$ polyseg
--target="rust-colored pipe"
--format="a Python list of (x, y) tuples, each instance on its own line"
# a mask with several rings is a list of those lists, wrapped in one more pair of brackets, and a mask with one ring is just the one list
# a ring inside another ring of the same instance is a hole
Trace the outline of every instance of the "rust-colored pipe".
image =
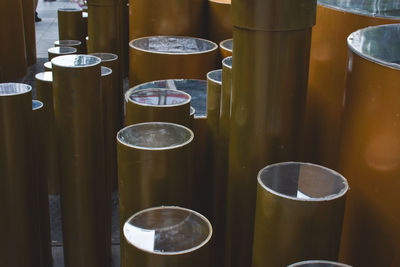
[(233, 46), (233, 39), (226, 39), (228, 40), (224, 40), (219, 43), (220, 51), (221, 54), (223, 59), (227, 57), (232, 56)]
[[(26, 53), (27, 62), (28, 66), (32, 65), (36, 63), (36, 42), (35, 19), (35, 8), (33, 0), (19, 0), (22, 1), (23, 19), (23, 24)], [(10, 23), (8, 23), (3, 27), (8, 27)]]
[[(393, 1), (361, 1), (319, 0), (316, 19), (316, 25), (313, 29), (310, 59), (310, 67), (304, 132), (302, 154), (302, 160), (319, 164), (335, 169), (337, 168), (340, 128), (342, 117), (345, 86), (345, 77), (348, 51), (346, 40), (349, 34), (359, 29), (369, 26), (400, 22), (400, 16), (395, 14), (399, 2)], [(381, 11), (373, 10), (378, 7)], [(388, 6), (379, 6), (381, 4)]]
[(188, 266), (199, 267), (210, 266), (209, 245), (212, 234), (212, 226), (206, 217), (192, 210), (175, 206), (163, 206), (148, 209), (138, 212), (128, 219), (124, 225), (124, 237), (129, 243), (132, 250), (132, 257), (133, 261), (131, 267), (149, 267), (160, 266), (167, 267)]
[(306, 98), (311, 30), (315, 22), (316, 0), (236, 0), (232, 2), (233, 46), (231, 113), (229, 137), (229, 165), (227, 223), (227, 266), (250, 266), (251, 262), (256, 192), (256, 176), (258, 171), (267, 164), (297, 159), (300, 142)]
[(84, 20), (82, 16), (82, 9), (74, 8), (59, 8), (58, 11), (58, 20), (59, 40), (79, 40), (84, 44), (87, 33), (87, 29), (85, 29), (85, 24)]
[(208, 38), (214, 42), (217, 43), (229, 38), (232, 38), (232, 34), (233, 29), (231, 17), (231, 0), (208, 0)]
[(209, 40), (190, 37), (168, 36), (154, 36), (136, 39), (130, 42), (130, 86), (135, 85), (151, 81), (163, 79), (205, 79), (207, 73), (212, 70), (217, 68), (217, 45)]
[(348, 45), (350, 50), (346, 77), (347, 77), (341, 137), (339, 164), (338, 168), (349, 180), (352, 190), (349, 194), (346, 209), (340, 256), (341, 261), (357, 266), (400, 266), (400, 261), (400, 230), (399, 226), (400, 218), (399, 206), (400, 198), (398, 191), (400, 187), (400, 145), (399, 141), (400, 121), (400, 93), (398, 85), (400, 81), (400, 70), (398, 45), (400, 41), (400, 28), (398, 24), (364, 28), (351, 34), (348, 39)]
[(73, 54), (77, 53), (77, 49), (72, 47), (52, 47), (48, 49), (48, 58), (50, 62), (54, 57), (55, 57), (63, 55)]
[[(125, 221), (133, 214), (143, 209), (155, 206), (164, 205), (177, 205), (190, 208), (192, 195), (191, 190), (193, 179), (192, 159), (193, 151), (192, 143), (194, 136), (191, 130), (183, 126), (171, 123), (155, 122), (149, 122), (132, 125), (125, 128), (118, 132), (117, 137), (118, 160), (119, 204), (121, 238), (123, 235), (123, 226)], [(121, 239), (121, 259), (122, 267), (127, 267), (134, 266), (135, 262), (134, 251), (132, 247), (128, 246), (125, 240)]]

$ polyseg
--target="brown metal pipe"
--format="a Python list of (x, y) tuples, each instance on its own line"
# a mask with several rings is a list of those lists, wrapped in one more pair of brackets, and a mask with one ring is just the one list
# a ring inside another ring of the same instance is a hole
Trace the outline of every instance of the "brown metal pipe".
[[(132, 255), (133, 263), (130, 267), (146, 267), (161, 266), (165, 267), (188, 266), (199, 267), (210, 266), (209, 251), (209, 244), (212, 234), (212, 227), (207, 218), (195, 211), (175, 206), (164, 206), (147, 209), (139, 212), (130, 217), (124, 225), (124, 236), (132, 248)], [(145, 237), (147, 242), (143, 242)]]
[(84, 20), (82, 16), (82, 10), (77, 8), (59, 8), (58, 11), (58, 20), (59, 40), (80, 40), (84, 45), (85, 38), (87, 35), (87, 29), (85, 29), (85, 24)]
[(168, 36), (153, 36), (136, 39), (130, 42), (130, 86), (135, 85), (151, 81), (163, 79), (175, 79), (179, 78), (186, 79), (205, 79), (207, 73), (212, 70), (217, 68), (217, 45), (209, 40), (190, 37)]
[[(133, 214), (143, 209), (160, 205), (177, 205), (191, 208), (191, 191), (193, 179), (192, 162), (193, 149), (192, 144), (194, 136), (191, 130), (183, 126), (170, 123), (154, 122), (137, 124), (129, 126), (119, 131), (117, 135), (119, 190), (119, 203), (121, 236), (123, 236), (123, 224)], [(121, 259), (122, 267), (129, 267), (135, 265), (134, 249), (126, 244), (126, 240), (121, 240)]]
[(48, 49), (48, 58), (50, 62), (54, 57), (55, 57), (63, 55), (73, 54), (77, 53), (77, 49), (72, 47), (52, 47)]
[(398, 87), (400, 70), (398, 45), (400, 41), (400, 28), (398, 24), (364, 28), (353, 33), (348, 37), (349, 59), (346, 77), (347, 77), (340, 147), (339, 170), (349, 179), (352, 189), (348, 197), (344, 222), (340, 257), (341, 261), (357, 266), (400, 266), (400, 260), (400, 230), (399, 226), (400, 218), (399, 206), (400, 196), (397, 191), (400, 186), (400, 145), (398, 141), (398, 134), (400, 130), (400, 93)]
[(338, 256), (345, 204), (346, 194), (349, 188), (346, 179), (339, 173), (321, 166), (307, 163), (291, 162), (286, 162), (270, 165), (261, 170), (258, 175), (256, 210), (255, 219), (252, 267), (268, 266), (275, 267), (286, 266), (294, 262), (310, 259), (318, 259), (337, 260)]
[(229, 39), (222, 41), (219, 43), (220, 51), (221, 54), (223, 59), (227, 57), (232, 56), (233, 46), (233, 39)]
[(47, 181), (48, 187), (48, 193), (52, 195), (56, 195), (60, 193), (60, 185), (58, 169), (58, 159), (56, 135), (54, 116), (53, 84), (53, 79), (52, 72), (42, 72), (35, 75), (36, 84), (36, 93), (37, 99), (43, 102), (44, 106), (42, 109), (44, 124), (43, 122), (41, 135), (45, 141), (42, 145), (41, 150), (42, 151), (40, 159), (41, 161), (46, 163), (43, 170), (42, 177)]
[(105, 174), (104, 151), (103, 106), (102, 106), (100, 58), (87, 55), (68, 55), (52, 58), (53, 78), (53, 87), (55, 115), (59, 153), (59, 168), (61, 187), (61, 204), (64, 244), (64, 258), (66, 266), (83, 267), (104, 267), (109, 266), (111, 259), (109, 258), (111, 244), (107, 242), (110, 229), (107, 228), (109, 219), (106, 207), (110, 201)]
[[(35, 10), (34, 1), (32, 0), (21, 0), (22, 4), (23, 16), (23, 24), (26, 53), (26, 57), (28, 66), (32, 65), (36, 63), (36, 42), (35, 19)], [(11, 23), (7, 23), (7, 27), (9, 24)]]
[(232, 38), (233, 32), (232, 34), (233, 29), (231, 17), (231, 0), (208, 0), (208, 38), (214, 42), (217, 43), (229, 38)]

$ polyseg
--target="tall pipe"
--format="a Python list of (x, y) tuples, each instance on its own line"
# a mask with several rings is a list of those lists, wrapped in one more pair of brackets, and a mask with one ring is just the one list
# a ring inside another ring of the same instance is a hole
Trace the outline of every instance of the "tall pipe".
[(134, 260), (131, 267), (145, 267), (162, 266), (166, 267), (187, 266), (199, 267), (210, 266), (209, 249), (209, 245), (212, 234), (212, 227), (207, 218), (195, 211), (175, 206), (164, 206), (147, 209), (139, 212), (128, 219), (124, 225), (124, 236), (132, 248), (132, 257)]
[[(117, 136), (118, 162), (119, 204), (121, 237), (123, 234), (123, 224), (133, 214), (143, 209), (154, 206), (165, 205), (177, 205), (190, 208), (191, 204), (192, 168), (192, 143), (194, 136), (191, 130), (183, 126), (171, 123), (153, 122), (132, 125), (125, 128), (118, 132)], [(132, 248), (127, 245), (126, 241), (121, 240), (121, 259), (122, 267), (129, 267), (134, 265), (135, 260)]]
[(207, 73), (217, 67), (217, 45), (210, 41), (203, 39), (190, 37), (168, 36), (152, 36), (135, 39), (130, 42), (130, 85), (135, 85), (151, 81), (163, 79), (174, 79), (178, 78), (187, 79), (205, 79)]
[[(35, 10), (34, 1), (30, 0), (21, 0), (22, 2), (23, 20), (23, 24), (26, 53), (26, 57), (28, 66), (32, 65), (36, 63), (36, 42), (35, 19)], [(11, 23), (7, 23), (7, 27), (9, 24)]]
[(348, 35), (357, 30), (369, 26), (393, 23), (400, 23), (400, 17), (398, 13), (399, 4), (397, 1), (383, 1), (379, 0), (363, 1), (319, 0), (317, 8), (316, 25), (313, 29), (310, 59), (310, 68), (304, 131), (302, 154), (302, 160), (319, 164), (335, 169), (337, 168), (340, 138), (340, 127), (342, 119), (344, 95), (346, 84), (345, 74), (348, 55), (348, 49), (346, 42)]
[(154, 89), (147, 89), (128, 91), (125, 97), (126, 101), (126, 125), (130, 125), (143, 122), (149, 122), (153, 121), (160, 122), (170, 122), (190, 127), (190, 104), (191, 98), (189, 94), (181, 91), (170, 89), (152, 88)]
[(33, 176), (32, 151), (31, 147), (32, 135), (31, 127), (32, 109), (32, 101), (31, 86), (25, 84), (13, 83), (2, 83), (0, 86), (0, 187), (2, 191), (0, 195), (0, 212), (2, 215), (0, 222), (0, 235), (3, 240), (0, 246), (0, 266), (31, 267), (39, 267), (39, 243), (37, 237), (38, 230), (36, 221), (34, 220), (37, 209), (36, 200), (37, 192)]
[(68, 55), (52, 58), (53, 78), (53, 87), (56, 129), (59, 155), (59, 168), (61, 187), (61, 206), (64, 243), (64, 258), (66, 266), (85, 267), (93, 267), (110, 266), (110, 245), (107, 238), (109, 234), (107, 212), (105, 208), (108, 204), (110, 197), (107, 193), (107, 183), (105, 175), (104, 150), (104, 135), (102, 110), (101, 77), (100, 58), (87, 55)]
[(233, 46), (233, 39), (228, 39), (224, 40), (219, 43), (220, 51), (221, 54), (223, 59), (227, 57), (232, 56)]
[(308, 74), (309, 53), (311, 40), (311, 29), (315, 22), (316, 0), (236, 0), (232, 2), (233, 46), (231, 113), (229, 139), (229, 167), (227, 221), (227, 237), (228, 265), (233, 266), (250, 266), (251, 261), (255, 204), (256, 196), (256, 182), (254, 178), (262, 167), (271, 163), (296, 159), (300, 142), (299, 137), (302, 128), (305, 105)]
[(85, 29), (85, 24), (84, 20), (82, 16), (82, 9), (74, 8), (59, 8), (58, 11), (58, 24), (59, 40), (78, 40), (85, 44), (85, 38), (87, 35), (87, 29)]
[(307, 260), (309, 261), (304, 261), (295, 263), (287, 266), (288, 267), (353, 267), (349, 265), (336, 262), (329, 261), (323, 260)]
[(54, 57), (55, 57), (63, 55), (73, 54), (77, 53), (77, 49), (73, 47), (66, 47), (62, 46), (64, 47), (52, 47), (48, 49), (48, 58), (50, 62)]
[(53, 82), (53, 77), (52, 72), (42, 72), (35, 75), (36, 85), (36, 93), (37, 99), (41, 101), (44, 104), (43, 109), (43, 128), (41, 135), (45, 141), (42, 145), (42, 154), (40, 158), (41, 161), (46, 162), (45, 169), (42, 174), (43, 178), (48, 182), (48, 193), (52, 195), (60, 194), (60, 185), (58, 169), (57, 150), (56, 132), (54, 116)]
[(337, 172), (318, 165), (295, 162), (285, 162), (270, 165), (262, 169), (258, 175), (256, 210), (254, 232), (253, 254), (252, 267), (269, 266), (273, 267), (286, 266), (294, 262), (310, 259), (318, 259), (337, 260), (338, 256), (346, 196), (349, 187), (345, 178)]
[(231, 17), (231, 0), (208, 0), (208, 38), (214, 42), (217, 43), (229, 38), (232, 38), (232, 34), (233, 29)]
[(400, 189), (400, 144), (398, 140), (398, 134), (400, 130), (400, 96), (398, 88), (400, 69), (399, 58), (400, 28), (398, 24), (364, 28), (353, 33), (348, 37), (349, 55), (343, 117), (341, 129), (340, 155), (338, 169), (348, 178), (352, 188), (347, 201), (340, 257), (341, 261), (357, 266), (400, 266), (400, 261), (400, 233), (399, 224), (400, 220), (398, 187)]

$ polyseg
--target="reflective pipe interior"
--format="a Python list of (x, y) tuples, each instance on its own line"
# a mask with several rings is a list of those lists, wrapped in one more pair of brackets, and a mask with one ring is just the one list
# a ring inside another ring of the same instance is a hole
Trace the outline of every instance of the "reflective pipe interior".
[(229, 39), (222, 41), (220, 44), (220, 46), (226, 49), (226, 50), (233, 51), (233, 39)]
[(54, 45), (63, 47), (67, 46), (65, 47), (72, 46), (77, 46), (81, 45), (81, 41), (75, 40), (58, 40), (54, 42)]
[(223, 65), (229, 68), (232, 68), (232, 56), (228, 57), (226, 57), (222, 62)]
[(40, 101), (36, 100), (32, 100), (32, 110), (36, 110), (42, 107), (43, 107), (43, 103)]
[(104, 62), (115, 60), (119, 59), (117, 58), (119, 57), (115, 54), (109, 53), (91, 53), (90, 55), (98, 57)]
[(287, 267), (352, 267), (352, 266), (336, 262), (320, 260), (310, 260), (308, 261), (304, 261), (292, 264)]
[(195, 107), (194, 109), (191, 105), (190, 110), (190, 116), (194, 116), (195, 112)]
[(219, 84), (222, 84), (222, 69), (218, 69), (220, 70), (209, 71), (211, 72), (207, 73), (207, 78), (212, 81)]
[(82, 12), (82, 9), (76, 8), (59, 8), (58, 11), (65, 12)]
[(36, 74), (35, 77), (35, 79), (48, 82), (52, 82), (53, 80), (53, 76), (51, 71), (44, 71), (46, 72), (41, 72)]
[(392, 24), (390, 25), (385, 25), (365, 28), (352, 33), (347, 40), (349, 48), (355, 53), (368, 60), (393, 68), (400, 69), (400, 24)]
[(190, 102), (191, 98), (190, 95), (182, 91), (172, 89), (154, 88), (132, 91), (129, 97), (129, 101), (133, 102), (140, 105), (153, 106), (176, 106), (183, 105)]
[(52, 59), (51, 62), (53, 64), (62, 67), (88, 67), (96, 65), (101, 63), (101, 59), (97, 57), (89, 55), (67, 55), (63, 56), (59, 56)]
[(23, 94), (28, 92), (32, 90), (32, 88), (30, 85), (19, 83), (0, 83), (0, 96), (7, 96)]
[(124, 226), (124, 236), (129, 243), (139, 249), (152, 254), (169, 255), (174, 255), (187, 253), (198, 249), (206, 244), (210, 240), (212, 233), (212, 228), (210, 223), (205, 217), (198, 213), (191, 210), (178, 207), (158, 207), (144, 210), (137, 213), (128, 219)]
[(46, 62), (44, 63), (44, 67), (48, 69), (52, 69), (52, 66), (51, 61)]
[(72, 47), (62, 46), (60, 47), (52, 47), (48, 49), (49, 54), (50, 53), (57, 54), (67, 54), (76, 53), (77, 51), (77, 49)]
[(155, 150), (170, 149), (186, 145), (191, 142), (194, 136), (193, 132), (189, 129), (180, 125), (171, 123), (155, 122), (150, 122), (148, 123), (143, 123), (131, 125), (120, 130), (117, 135), (117, 138), (121, 143), (134, 148), (142, 149)]
[(321, 201), (334, 199), (343, 196), (349, 188), (346, 180), (343, 176), (336, 172), (327, 168), (314, 164), (294, 162), (284, 162), (286, 163), (281, 163), (270, 165), (260, 171), (258, 178), (258, 181), (263, 188), (271, 193), (281, 197), (299, 201)]
[(102, 78), (104, 76), (110, 75), (112, 73), (112, 69), (111, 69), (107, 67), (101, 66), (101, 74)]

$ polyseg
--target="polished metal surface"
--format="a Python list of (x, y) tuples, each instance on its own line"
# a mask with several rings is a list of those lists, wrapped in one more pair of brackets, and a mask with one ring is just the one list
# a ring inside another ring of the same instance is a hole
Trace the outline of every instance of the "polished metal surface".
[(224, 40), (219, 43), (220, 51), (222, 58), (226, 58), (227, 57), (232, 56), (233, 46), (233, 39), (226, 39), (228, 40)]
[(84, 49), (85, 38), (87, 35), (87, 30), (85, 27), (85, 22), (82, 16), (82, 9), (76, 8), (59, 8), (58, 11), (58, 22), (59, 36), (59, 40), (76, 40), (81, 41), (83, 49)]
[(70, 47), (63, 46), (59, 47), (53, 47), (48, 49), (48, 58), (50, 62), (54, 57), (62, 55), (74, 54), (77, 53), (77, 49), (73, 47)]
[(214, 42), (218, 43), (226, 39), (231, 38), (233, 34), (232, 31), (233, 29), (231, 17), (231, 0), (208, 0), (208, 38)]
[(337, 262), (328, 261), (324, 260), (307, 260), (309, 261), (304, 261), (292, 264), (287, 266), (288, 267), (352, 267), (352, 266), (345, 264)]

